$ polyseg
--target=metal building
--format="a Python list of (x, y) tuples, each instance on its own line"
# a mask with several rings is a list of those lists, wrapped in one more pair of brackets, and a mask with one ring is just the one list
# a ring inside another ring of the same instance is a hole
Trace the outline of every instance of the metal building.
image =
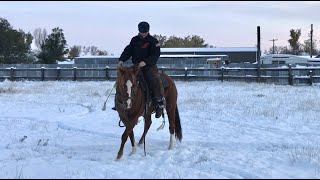
[(231, 63), (235, 63), (248, 62), (252, 63), (256, 62), (257, 56), (257, 47), (215, 47), (213, 48), (161, 48), (161, 55), (177, 55), (181, 54), (188, 55), (186, 54), (193, 55), (227, 55), (230, 62)]
[[(228, 47), (224, 48), (160, 48), (161, 54), (158, 63), (161, 64), (206, 64), (208, 59), (220, 57), (223, 61), (228, 61), (228, 63), (238, 63), (247, 62), (252, 63), (256, 62), (257, 56), (257, 47)], [(116, 64), (120, 56), (86, 56), (80, 57), (75, 58), (75, 64)]]

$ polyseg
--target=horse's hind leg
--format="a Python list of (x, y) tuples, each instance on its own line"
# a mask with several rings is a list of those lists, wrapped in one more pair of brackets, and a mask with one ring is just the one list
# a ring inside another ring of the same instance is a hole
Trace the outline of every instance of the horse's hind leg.
[(169, 127), (170, 137), (170, 141), (168, 149), (169, 149), (169, 150), (173, 148), (174, 144), (174, 136), (175, 130), (174, 132), (175, 126), (175, 108), (171, 107), (169, 111), (167, 111), (168, 118), (169, 122)]
[(121, 140), (121, 144), (120, 148), (118, 152), (118, 154), (116, 158), (118, 160), (122, 157), (123, 153), (123, 149), (129, 135), (133, 131), (133, 127), (126, 127), (125, 131), (123, 132)]
[(140, 139), (139, 142), (139, 146), (143, 144), (145, 140), (146, 135), (152, 123), (151, 118), (151, 114), (145, 116), (144, 130), (143, 134)]
[(132, 147), (132, 152), (129, 154), (131, 155), (135, 153), (136, 151), (136, 147), (135, 142), (133, 129), (132, 131), (129, 135)]

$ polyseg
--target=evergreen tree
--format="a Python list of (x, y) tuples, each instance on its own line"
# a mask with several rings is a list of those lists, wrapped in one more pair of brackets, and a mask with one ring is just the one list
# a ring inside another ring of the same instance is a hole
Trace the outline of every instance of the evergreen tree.
[(68, 55), (67, 43), (64, 36), (63, 31), (63, 30), (58, 27), (57, 27), (53, 29), (52, 28), (52, 33), (47, 37), (44, 43), (41, 47), (41, 51), (38, 56), (39, 60), (40, 59), (39, 63), (50, 64), (54, 64), (58, 62), (56, 61), (62, 61), (66, 58), (64, 57), (67, 53)]
[(288, 41), (291, 47), (292, 51), (292, 53), (296, 55), (300, 53), (301, 51), (300, 46), (302, 45), (299, 43), (299, 39), (301, 35), (301, 29), (296, 29), (298, 30), (291, 29), (290, 32), (290, 37), (291, 37)]
[(30, 56), (31, 49), (31, 45), (33, 38), (31, 34), (29, 32), (27, 33), (20, 29), (18, 30), (13, 29), (13, 28), (7, 20), (3, 18), (0, 18), (0, 63), (5, 64), (26, 63), (32, 63), (32, 59), (33, 60)]

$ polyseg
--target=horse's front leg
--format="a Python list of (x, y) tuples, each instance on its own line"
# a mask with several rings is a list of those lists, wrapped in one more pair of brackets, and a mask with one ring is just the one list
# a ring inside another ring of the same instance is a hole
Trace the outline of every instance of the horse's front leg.
[(139, 142), (139, 146), (143, 144), (145, 140), (146, 135), (152, 123), (151, 118), (151, 114), (149, 114), (145, 116), (144, 130), (143, 134), (140, 139)]
[(134, 134), (133, 129), (129, 135), (132, 147), (132, 152), (129, 154), (131, 155), (135, 153), (136, 152), (136, 148)]
[(123, 149), (129, 135), (133, 131), (133, 127), (129, 127), (131, 126), (127, 127), (126, 128), (124, 132), (123, 132), (121, 140), (121, 144), (120, 148), (118, 152), (118, 154), (116, 158), (118, 160), (122, 157), (123, 153)]

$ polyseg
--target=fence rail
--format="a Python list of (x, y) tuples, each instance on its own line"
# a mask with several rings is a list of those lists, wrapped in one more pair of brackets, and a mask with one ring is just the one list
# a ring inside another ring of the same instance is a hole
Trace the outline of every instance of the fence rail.
[[(294, 67), (290, 66), (284, 67), (251, 68), (240, 67), (236, 68), (223, 67), (219, 68), (192, 68), (158, 67), (159, 71), (167, 74), (174, 79), (190, 81), (195, 80), (211, 80), (230, 81), (234, 80), (238, 81), (257, 82), (267, 82), (292, 85), (297, 84), (310, 84), (320, 82), (320, 67)], [(43, 67), (39, 68), (18, 68), (14, 67), (6, 68), (0, 68), (0, 79), (4, 80), (7, 79), (12, 81), (25, 79), (30, 80), (39, 80), (43, 81), (48, 80), (71, 80), (75, 81), (80, 80), (112, 80), (116, 79), (116, 75), (117, 67), (109, 67), (107, 66), (103, 68), (79, 68), (75, 67), (67, 68), (47, 68)]]

